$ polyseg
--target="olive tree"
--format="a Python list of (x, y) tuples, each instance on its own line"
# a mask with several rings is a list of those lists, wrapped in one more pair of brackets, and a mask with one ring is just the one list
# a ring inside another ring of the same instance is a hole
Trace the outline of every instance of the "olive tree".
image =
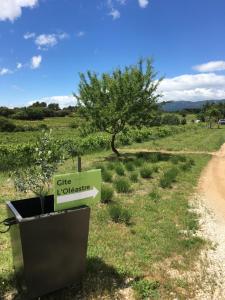
[(27, 192), (31, 192), (40, 198), (40, 201), (42, 213), (44, 213), (44, 202), (45, 198), (48, 194), (50, 187), (51, 180), (53, 175), (57, 169), (58, 165), (63, 161), (63, 152), (61, 148), (52, 137), (51, 132), (43, 132), (42, 136), (38, 140), (34, 149), (32, 160), (33, 162), (31, 166), (22, 169), (18, 169), (12, 173), (12, 178), (14, 182), (15, 188), (19, 191), (27, 193)]
[(111, 135), (111, 150), (119, 156), (119, 153), (115, 146), (115, 142), (117, 134), (124, 131), (127, 125), (134, 126), (140, 126), (150, 124), (157, 108), (158, 107), (157, 102), (160, 96), (156, 91), (161, 80), (156, 80), (156, 74), (152, 65), (152, 59), (143, 60), (141, 59), (137, 64), (126, 67), (123, 69), (120, 68), (116, 69), (111, 73), (105, 73), (98, 75), (94, 72), (89, 71), (85, 74), (80, 72), (79, 95), (74, 94), (78, 102), (81, 114), (100, 131), (105, 131)]

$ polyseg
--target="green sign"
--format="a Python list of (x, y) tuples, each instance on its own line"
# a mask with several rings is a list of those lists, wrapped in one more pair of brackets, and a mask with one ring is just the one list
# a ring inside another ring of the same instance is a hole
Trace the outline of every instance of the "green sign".
[(89, 171), (73, 173), (69, 174), (56, 175), (54, 178), (54, 210), (57, 211), (77, 207), (83, 205), (87, 205), (91, 202), (96, 202), (100, 201), (101, 197), (101, 170), (89, 170)]

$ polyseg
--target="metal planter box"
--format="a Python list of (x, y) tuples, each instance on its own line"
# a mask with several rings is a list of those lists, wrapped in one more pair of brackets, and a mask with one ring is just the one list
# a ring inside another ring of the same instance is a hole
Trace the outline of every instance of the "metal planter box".
[(27, 299), (33, 299), (73, 284), (77, 284), (81, 283), (85, 270), (87, 247), (89, 227), (90, 208), (86, 206), (74, 209), (57, 212), (53, 212), (54, 201), (53, 196), (47, 196), (45, 203), (45, 214), (41, 215), (40, 199), (36, 198), (7, 202), (8, 213), (9, 217), (16, 217), (17, 224), (12, 225), (10, 230), (12, 246), (14, 266), (19, 285), (25, 294)]

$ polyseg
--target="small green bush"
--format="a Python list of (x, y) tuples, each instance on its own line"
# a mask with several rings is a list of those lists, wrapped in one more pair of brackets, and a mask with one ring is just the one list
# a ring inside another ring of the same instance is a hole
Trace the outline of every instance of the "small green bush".
[(112, 201), (114, 193), (114, 191), (112, 187), (108, 184), (102, 184), (101, 191), (101, 202), (104, 203), (110, 203), (108, 202)]
[(154, 189), (149, 193), (149, 197), (150, 197), (152, 201), (156, 203), (160, 201), (160, 197), (161, 198), (159, 193), (158, 193), (156, 189)]
[(176, 181), (176, 178), (178, 174), (178, 169), (174, 167), (170, 169), (165, 172), (163, 176), (160, 180), (160, 186), (163, 188), (171, 187), (172, 183)]
[(193, 159), (189, 159), (187, 162), (181, 165), (180, 166), (181, 170), (186, 171), (190, 170), (194, 164), (194, 160)]
[(144, 161), (142, 158), (138, 158), (134, 160), (134, 165), (137, 167), (139, 167), (143, 165)]
[(116, 189), (117, 192), (120, 193), (129, 193), (131, 189), (131, 185), (128, 179), (126, 178), (116, 178), (115, 182), (114, 180), (114, 185)]
[(149, 156), (148, 160), (152, 162), (152, 163), (156, 163), (156, 162), (160, 161), (160, 157), (159, 153), (151, 153)]
[(132, 183), (133, 182), (135, 183), (138, 182), (138, 172), (132, 172), (129, 177)]
[(175, 155), (170, 158), (172, 159), (170, 159), (173, 164), (178, 164), (180, 162), (185, 162), (186, 161), (186, 157), (185, 156)]
[(108, 170), (113, 170), (114, 168), (114, 164), (111, 162), (109, 162), (106, 167), (107, 167)]
[(142, 178), (151, 178), (152, 176), (153, 170), (151, 166), (147, 165), (143, 166), (140, 170), (140, 174)]
[(115, 168), (115, 172), (120, 176), (124, 176), (125, 175), (125, 171), (123, 165), (121, 163), (117, 163), (119, 164), (116, 164)]
[(112, 178), (113, 176), (111, 172), (105, 169), (103, 169), (102, 172), (102, 178), (104, 182), (112, 182)]
[(123, 223), (127, 225), (129, 225), (131, 217), (131, 216), (130, 212), (126, 209), (121, 207), (122, 206), (116, 205), (114, 205), (109, 208), (109, 214), (113, 222), (118, 223)]
[(0, 117), (0, 132), (13, 132), (15, 130), (16, 126), (12, 121), (7, 119), (8, 118)]
[(146, 300), (149, 299), (159, 299), (159, 292), (158, 290), (160, 286), (160, 283), (157, 281), (151, 281), (144, 279), (143, 279), (136, 281), (133, 285), (133, 287), (139, 298), (140, 299)]
[(152, 168), (153, 172), (157, 173), (159, 170), (159, 166), (155, 165), (153, 165)]
[(127, 171), (134, 171), (135, 168), (133, 163), (130, 161), (125, 164), (125, 169), (126, 167)]
[(94, 166), (94, 168), (99, 169), (101, 169), (102, 173), (105, 169), (105, 165), (102, 163), (95, 163)]

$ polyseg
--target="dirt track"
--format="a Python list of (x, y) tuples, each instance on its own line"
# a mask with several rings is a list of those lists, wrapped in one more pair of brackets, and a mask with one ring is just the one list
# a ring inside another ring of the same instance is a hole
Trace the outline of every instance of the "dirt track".
[(205, 169), (202, 174), (199, 184), (199, 191), (204, 197), (207, 207), (212, 210), (215, 216), (218, 221), (225, 222), (225, 143), (219, 151), (215, 153)]
[(194, 206), (198, 205), (197, 213), (200, 213), (200, 223), (201, 227), (199, 234), (212, 242), (213, 247), (203, 252), (203, 257), (202, 264), (205, 268), (202, 275), (204, 279), (202, 279), (202, 289), (199, 293), (196, 299), (201, 300), (225, 300), (225, 143), (219, 151), (215, 153), (201, 175), (197, 192), (196, 201), (193, 202)]

